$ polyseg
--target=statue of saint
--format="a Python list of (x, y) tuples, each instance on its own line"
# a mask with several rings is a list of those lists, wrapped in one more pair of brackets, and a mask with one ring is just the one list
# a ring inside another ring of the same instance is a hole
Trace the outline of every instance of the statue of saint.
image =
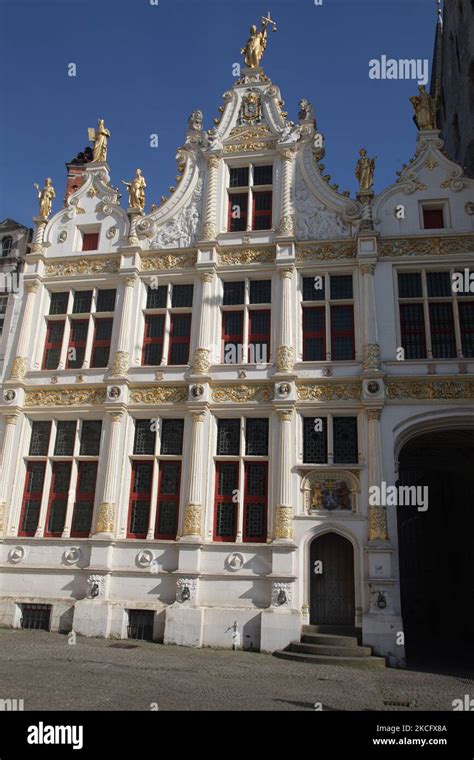
[(351, 498), (351, 494), (346, 482), (344, 481), (340, 481), (337, 485), (336, 490), (338, 504), (338, 508), (348, 510), (352, 509)]
[(260, 33), (255, 25), (250, 26), (250, 36), (245, 47), (241, 49), (241, 54), (243, 54), (245, 63), (248, 68), (258, 68), (266, 48), (267, 42), (267, 28), (270, 23), (273, 24), (273, 31), (276, 31), (276, 24), (270, 17), (270, 13), (269, 11), (267, 17), (261, 17), (262, 25)]
[(37, 191), (39, 206), (39, 215), (44, 218), (48, 218), (51, 212), (52, 206), (52, 201), (55, 197), (55, 192), (51, 178), (47, 178), (43, 189), (41, 190), (37, 183), (33, 184)]
[(144, 177), (142, 176), (141, 169), (137, 169), (134, 179), (131, 182), (121, 181), (128, 188), (129, 202), (129, 208), (137, 208), (143, 210), (145, 206), (145, 191), (146, 185)]
[(429, 130), (436, 129), (436, 109), (435, 100), (430, 94), (426, 92), (424, 85), (419, 85), (418, 88), (419, 92), (419, 96), (412, 96), (410, 100), (413, 106), (415, 113), (415, 120), (419, 130)]
[(367, 192), (372, 189), (373, 183), (375, 164), (375, 158), (371, 159), (367, 157), (367, 153), (365, 149), (361, 149), (359, 152), (360, 158), (357, 163), (355, 173), (355, 175), (359, 182), (359, 192)]
[(193, 131), (197, 131), (201, 132), (203, 128), (203, 114), (201, 110), (195, 110), (190, 116), (188, 120), (188, 129)]
[(90, 127), (88, 130), (88, 136), (90, 141), (94, 143), (93, 152), (93, 162), (105, 162), (107, 158), (107, 142), (111, 135), (110, 131), (104, 126), (104, 120), (99, 118), (97, 131)]
[(313, 487), (311, 494), (311, 509), (320, 509), (323, 507), (322, 498), (322, 488), (320, 482), (316, 482)]

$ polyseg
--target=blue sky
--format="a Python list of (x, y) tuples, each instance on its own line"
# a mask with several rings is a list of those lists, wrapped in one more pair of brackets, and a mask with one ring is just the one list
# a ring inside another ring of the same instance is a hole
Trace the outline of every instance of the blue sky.
[[(311, 0), (160, 0), (156, 6), (145, 0), (0, 0), (0, 26), (3, 40), (0, 51), (1, 120), (0, 125), (0, 220), (8, 216), (30, 226), (38, 205), (32, 185), (51, 175), (57, 196), (53, 210), (59, 210), (65, 190), (65, 164), (87, 145), (87, 130), (101, 115), (112, 134), (108, 156), (114, 186), (131, 177), (140, 166), (147, 181), (147, 210), (175, 182), (175, 149), (183, 143), (188, 115), (196, 108), (204, 110), (205, 128), (211, 128), (224, 92), (233, 84), (232, 67), (248, 37), (248, 27), (269, 10), (278, 23), (278, 32), (271, 35), (263, 61), (264, 72), (280, 87), (290, 119), (297, 120), (298, 100), (305, 95), (313, 104), (326, 142), (325, 170), (341, 188), (356, 192), (354, 168), (360, 146), (366, 147), (370, 156), (378, 156), (374, 188), (377, 192), (395, 180), (395, 171), (414, 154), (416, 134), (409, 97), (417, 92), (417, 83), (404, 80), (370, 80), (368, 60), (381, 57), (428, 59), (431, 67), (436, 16), (436, 0), (324, 0), (320, 7)], [(149, 147), (151, 133), (159, 134), (159, 148)], [(76, 63), (77, 77), (68, 77), (68, 63)]]

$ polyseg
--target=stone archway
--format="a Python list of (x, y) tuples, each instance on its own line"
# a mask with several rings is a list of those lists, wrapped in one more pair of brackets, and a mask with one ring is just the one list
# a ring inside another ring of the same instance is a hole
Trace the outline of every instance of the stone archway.
[(474, 502), (472, 469), (474, 464), (474, 430), (465, 429), (450, 427), (442, 431), (430, 431), (411, 438), (403, 445), (399, 455), (399, 485), (428, 486), (428, 508), (423, 512), (415, 506), (398, 506), (397, 511), (401, 600), (406, 650), (408, 661), (444, 662), (466, 659), (474, 637), (474, 617), (471, 610), (474, 593)]

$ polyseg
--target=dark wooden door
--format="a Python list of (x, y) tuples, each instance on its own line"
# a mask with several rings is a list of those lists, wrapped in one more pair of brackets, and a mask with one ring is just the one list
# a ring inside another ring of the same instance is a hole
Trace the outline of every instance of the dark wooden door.
[[(354, 568), (353, 547), (348, 540), (334, 533), (327, 533), (313, 540), (310, 549), (310, 623), (322, 625), (354, 625), (355, 619), (354, 584)], [(322, 562), (322, 572), (315, 573), (315, 564), (318, 560)]]

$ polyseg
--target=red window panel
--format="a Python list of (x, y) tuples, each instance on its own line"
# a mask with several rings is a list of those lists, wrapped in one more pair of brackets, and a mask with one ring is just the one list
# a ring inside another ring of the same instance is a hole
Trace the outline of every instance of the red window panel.
[(82, 251), (95, 251), (98, 249), (99, 233), (84, 233), (82, 239)]
[(145, 326), (142, 356), (142, 366), (157, 366), (161, 364), (163, 353), (164, 330), (165, 324), (165, 315), (149, 315), (145, 317)]
[(170, 342), (168, 356), (168, 365), (184, 365), (188, 363), (190, 346), (191, 320), (192, 314), (172, 314), (170, 326)]
[(443, 209), (423, 209), (423, 223), (424, 229), (439, 229), (444, 228), (444, 224)]
[(241, 355), (243, 342), (243, 335), (244, 313), (243, 309), (238, 311), (226, 311), (222, 313), (222, 332), (223, 354), (222, 359), (223, 363), (242, 363), (242, 357)]
[(59, 321), (48, 321), (42, 369), (57, 369), (59, 363), (61, 351), (64, 332), (65, 320)]
[(408, 304), (400, 304), (400, 315), (401, 337), (402, 346), (404, 349), (406, 359), (426, 358), (426, 343), (425, 326), (423, 304), (419, 303), (410, 303)]
[(353, 305), (331, 306), (331, 360), (353, 360), (355, 356), (354, 326), (353, 309)]
[(97, 474), (98, 462), (92, 462), (82, 461), (79, 464), (73, 515), (71, 530), (71, 537), (88, 537), (91, 531)]
[(271, 310), (266, 309), (264, 310), (249, 310), (249, 328), (248, 351), (248, 363), (267, 363), (270, 359), (270, 337), (271, 315)]
[(216, 467), (215, 515), (214, 524), (214, 541), (235, 541), (237, 529), (237, 502), (235, 498), (237, 494), (239, 479), (238, 462), (217, 462)]
[(459, 304), (459, 309), (460, 325), (462, 346), (463, 356), (466, 358), (474, 357), (474, 301)]
[(236, 193), (229, 195), (228, 208), (228, 232), (244, 231), (247, 229), (248, 209), (248, 193)]
[(27, 466), (25, 482), (18, 536), (31, 536), (35, 535), (39, 520), (41, 503), (43, 491), (46, 463), (44, 462), (30, 462)]
[(432, 352), (434, 358), (452, 358), (456, 357), (456, 344), (452, 303), (445, 303), (431, 302), (429, 306)]
[(253, 192), (253, 204), (252, 227), (253, 230), (269, 230), (272, 226), (272, 191)]
[(325, 311), (325, 307), (303, 307), (303, 361), (322, 361), (326, 360), (326, 332)]
[(113, 319), (96, 319), (95, 323), (91, 362), (90, 366), (93, 368), (98, 367), (107, 367), (109, 359), (112, 331)]
[(67, 354), (66, 369), (78, 369), (82, 367), (84, 361), (89, 321), (87, 320), (71, 320), (71, 327)]
[(155, 532), (155, 538), (172, 540), (176, 539), (178, 520), (180, 489), (181, 467), (181, 462), (177, 461), (164, 461), (160, 462), (159, 476), (158, 499)]
[(72, 466), (71, 462), (54, 462), (53, 466), (47, 513), (45, 533), (45, 537), (60, 537), (64, 529), (66, 514)]
[(130, 498), (128, 528), (128, 538), (146, 538), (148, 530), (151, 500), (151, 496), (153, 469), (153, 461), (134, 461), (132, 468), (131, 489)]
[(266, 541), (267, 520), (268, 468), (267, 462), (246, 462), (245, 469), (244, 503), (243, 516), (243, 541), (251, 543), (260, 543)]

